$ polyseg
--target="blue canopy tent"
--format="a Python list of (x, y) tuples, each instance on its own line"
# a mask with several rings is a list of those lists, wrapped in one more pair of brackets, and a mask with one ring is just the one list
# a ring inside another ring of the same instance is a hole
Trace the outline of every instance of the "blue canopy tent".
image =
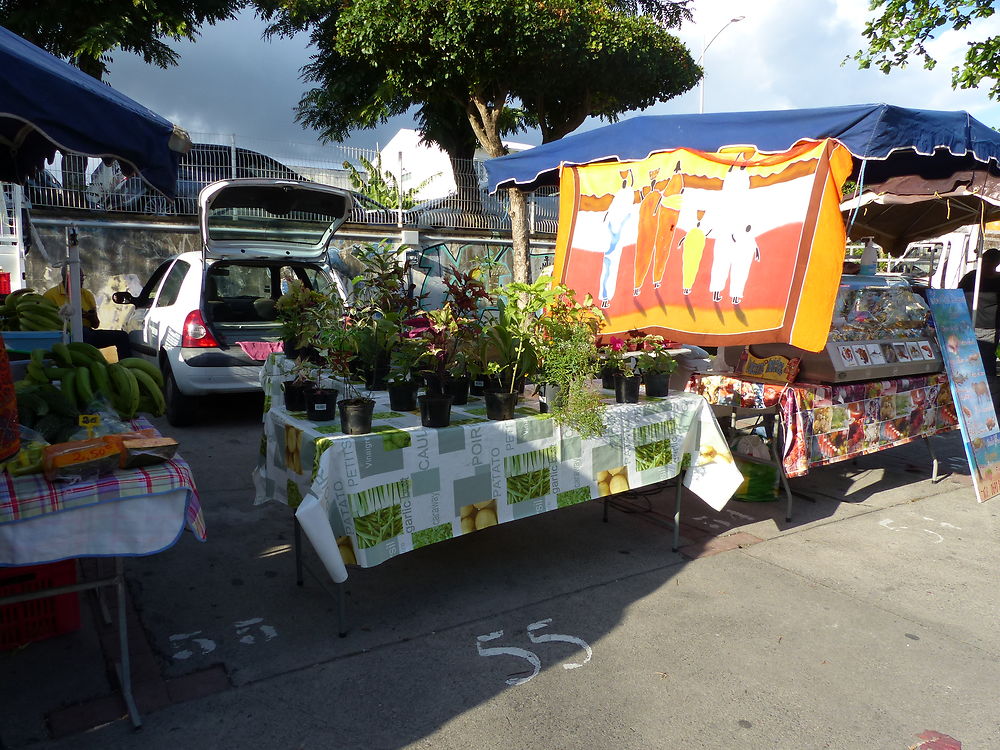
[(112, 88), (0, 26), (0, 181), (21, 183), (61, 150), (94, 157), (116, 158), (125, 171), (138, 173), (156, 189), (170, 197), (174, 194), (179, 153), (191, 147), (186, 133), (158, 115)]
[(752, 146), (763, 152), (783, 152), (800, 140), (838, 139), (856, 159), (852, 180), (859, 186), (852, 203), (845, 203), (845, 219), (852, 237), (874, 236), (877, 242), (891, 252), (901, 252), (909, 242), (942, 234), (957, 226), (1000, 218), (1000, 134), (966, 113), (910, 109), (884, 104), (870, 104), (794, 110), (634, 117), (486, 162), (489, 190), (513, 186), (527, 190), (558, 183), (559, 166), (643, 159), (655, 152), (676, 148), (715, 151), (727, 146)]
[[(191, 143), (186, 133), (147, 108), (0, 26), (0, 181), (22, 183), (61, 151), (88, 156), (117, 159), (126, 173), (138, 173), (157, 190), (169, 196), (174, 196), (179, 154), (190, 149)], [(79, 258), (75, 243), (68, 242), (68, 260), (71, 270), (70, 300), (77, 313), (72, 320), (72, 338), (79, 341), (83, 335), (79, 311)]]

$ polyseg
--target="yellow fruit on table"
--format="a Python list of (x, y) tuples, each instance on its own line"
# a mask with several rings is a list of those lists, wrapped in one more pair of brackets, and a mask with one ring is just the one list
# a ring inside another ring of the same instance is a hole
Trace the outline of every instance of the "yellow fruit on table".
[(353, 549), (349, 544), (344, 545), (337, 545), (345, 565), (356, 565), (357, 561)]
[(618, 474), (613, 476), (610, 482), (609, 487), (611, 493), (615, 494), (629, 490), (629, 483), (626, 475), (622, 474)]
[(605, 483), (609, 481), (611, 475), (609, 471), (605, 470), (597, 473), (596, 480), (599, 484), (603, 482)]
[(598, 496), (602, 497), (611, 494), (609, 485), (609, 481), (602, 481), (598, 483)]
[(461, 517), (461, 530), (463, 534), (472, 532), (476, 530), (475, 519), (471, 516)]
[(469, 517), (474, 516), (476, 512), (476, 507), (472, 504), (461, 506), (459, 514), (461, 518)]
[(492, 499), (490, 500), (473, 504), (474, 508), (478, 511), (493, 506), (494, 501)]
[(627, 471), (625, 466), (621, 466), (609, 470), (611, 475), (618, 475), (623, 474)]
[(497, 524), (497, 516), (495, 511), (489, 508), (480, 510), (476, 515), (475, 520), (475, 527), (477, 530)]

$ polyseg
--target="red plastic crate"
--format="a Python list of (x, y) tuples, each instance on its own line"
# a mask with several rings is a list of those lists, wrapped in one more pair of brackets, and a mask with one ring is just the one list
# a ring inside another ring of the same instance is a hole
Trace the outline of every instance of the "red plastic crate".
[[(70, 593), (57, 596), (0, 606), (0, 650), (8, 650), (51, 637), (77, 630), (80, 626), (79, 593)], [(0, 568), (0, 597), (12, 596), (77, 583), (76, 560), (70, 560), (40, 565), (9, 568)]]

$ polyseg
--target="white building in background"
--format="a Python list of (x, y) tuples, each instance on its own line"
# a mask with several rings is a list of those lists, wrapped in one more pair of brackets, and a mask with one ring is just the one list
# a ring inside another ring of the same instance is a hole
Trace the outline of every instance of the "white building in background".
[[(444, 197), (456, 191), (456, 185), (450, 161), (446, 152), (437, 146), (420, 143), (420, 133), (412, 129), (400, 129), (380, 151), (382, 170), (395, 176), (404, 192), (427, 181), (414, 196), (418, 202)], [(503, 141), (511, 153), (533, 148), (529, 144)], [(478, 148), (474, 160), (480, 162), (489, 158), (482, 150)]]

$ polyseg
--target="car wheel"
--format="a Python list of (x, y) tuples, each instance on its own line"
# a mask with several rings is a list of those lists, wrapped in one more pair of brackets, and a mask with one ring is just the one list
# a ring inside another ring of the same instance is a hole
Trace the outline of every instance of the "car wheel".
[(195, 397), (187, 396), (179, 390), (172, 372), (168, 366), (164, 373), (164, 394), (166, 405), (166, 416), (169, 423), (173, 426), (187, 426), (194, 422), (195, 414)]

